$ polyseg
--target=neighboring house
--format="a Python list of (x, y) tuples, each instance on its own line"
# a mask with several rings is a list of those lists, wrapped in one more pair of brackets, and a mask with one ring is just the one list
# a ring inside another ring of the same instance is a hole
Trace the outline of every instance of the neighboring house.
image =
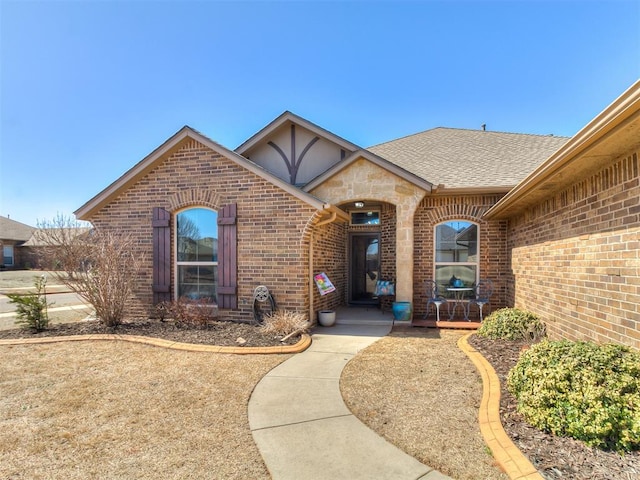
[[(375, 279), (395, 279), (397, 300), (413, 302), (415, 318), (423, 318), (426, 304), (425, 280), (432, 279), (446, 285), (454, 275), (470, 285), (485, 277), (494, 280), (493, 308), (523, 304), (547, 317), (549, 310), (544, 301), (562, 302), (547, 289), (553, 280), (536, 287), (538, 270), (549, 266), (535, 266), (535, 256), (521, 248), (536, 237), (527, 235), (528, 228), (557, 228), (570, 238), (573, 225), (583, 221), (581, 212), (570, 215), (561, 223), (527, 224), (533, 220), (518, 192), (545, 204), (536, 208), (552, 216), (554, 207), (584, 202), (583, 197), (562, 195), (557, 204), (543, 202), (560, 184), (552, 179), (538, 186), (536, 178), (547, 178), (545, 166), (577, 141), (559, 137), (444, 128), (434, 129), (364, 149), (290, 112), (285, 112), (233, 151), (186, 126), (76, 212), (79, 219), (91, 221), (96, 228), (114, 228), (133, 233), (147, 262), (130, 305), (132, 315), (147, 315), (154, 303), (183, 296), (212, 298), (217, 302), (220, 316), (236, 320), (250, 320), (254, 287), (267, 285), (281, 308), (308, 312), (314, 321), (318, 311), (345, 305), (376, 305)], [(592, 175), (629, 156), (629, 148), (640, 139), (637, 129), (625, 136), (629, 144), (622, 148), (615, 141), (602, 143), (597, 157), (574, 158), (565, 178), (581, 181), (577, 175)], [(313, 274), (325, 271), (337, 291), (321, 297), (313, 282)], [(637, 197), (637, 157), (631, 157), (620, 192), (634, 188)], [(550, 332), (572, 335), (551, 316)], [(637, 214), (629, 218), (625, 228), (638, 230)], [(540, 189), (535, 195), (521, 185), (523, 180)], [(625, 271), (620, 278), (638, 278), (637, 265), (635, 274)], [(638, 95), (637, 83), (627, 95)], [(607, 282), (603, 282), (601, 295), (607, 295)], [(580, 162), (589, 163), (589, 171), (581, 169)], [(589, 336), (590, 332), (579, 328), (579, 335)], [(636, 304), (634, 322), (638, 321), (636, 282)], [(573, 288), (568, 280), (561, 289)]]
[(47, 270), (57, 270), (62, 268), (63, 263), (61, 258), (64, 254), (64, 250), (60, 245), (72, 243), (74, 240), (87, 234), (91, 231), (91, 227), (73, 227), (55, 228), (39, 228), (34, 230), (28, 241), (24, 242), (19, 248), (21, 257), (24, 261), (24, 263), (32, 268)]
[(21, 247), (32, 235), (36, 228), (27, 225), (13, 220), (7, 217), (0, 216), (0, 246), (2, 250), (2, 261), (0, 264), (0, 268), (7, 269), (17, 269), (29, 267), (28, 262), (21, 254)]

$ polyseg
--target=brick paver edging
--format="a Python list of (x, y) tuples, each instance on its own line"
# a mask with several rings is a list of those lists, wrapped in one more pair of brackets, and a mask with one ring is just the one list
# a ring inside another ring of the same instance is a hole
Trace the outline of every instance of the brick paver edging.
[(16, 339), (0, 340), (0, 346), (7, 345), (19, 345), (40, 344), (75, 341), (117, 340), (145, 344), (164, 348), (194, 352), (200, 352), (234, 354), (278, 354), (299, 353), (307, 349), (311, 344), (311, 337), (307, 334), (303, 334), (299, 342), (293, 345), (287, 345), (268, 347), (246, 347), (216, 346), (212, 345), (183, 343), (167, 340), (143, 336), (108, 334), (94, 334), (92, 335), (85, 335), (46, 337), (34, 339)]
[(468, 338), (474, 333), (470, 333), (460, 338), (457, 345), (472, 361), (481, 375), (483, 383), (483, 394), (479, 412), (479, 422), (482, 435), (493, 456), (505, 473), (513, 480), (543, 480), (543, 478), (531, 463), (509, 438), (501, 423), (499, 410), (500, 406), (500, 382), (494, 369), (482, 355), (467, 342)]

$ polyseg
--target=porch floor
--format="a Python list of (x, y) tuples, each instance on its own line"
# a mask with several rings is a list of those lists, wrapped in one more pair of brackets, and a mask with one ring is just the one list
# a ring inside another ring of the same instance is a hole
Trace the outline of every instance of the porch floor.
[[(391, 312), (386, 310), (383, 312), (376, 306), (341, 306), (336, 309), (336, 323), (346, 325), (351, 324), (370, 325), (391, 324), (394, 320)], [(481, 324), (478, 320), (466, 321), (462, 317), (438, 322), (434, 319), (423, 320), (420, 318), (415, 318), (410, 322), (395, 322), (395, 326), (420, 327), (448, 329), (454, 329), (477, 330)]]

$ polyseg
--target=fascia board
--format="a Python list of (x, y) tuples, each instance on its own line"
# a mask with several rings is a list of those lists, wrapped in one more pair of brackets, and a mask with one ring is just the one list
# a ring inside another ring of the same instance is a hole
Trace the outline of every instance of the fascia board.
[(428, 192), (431, 192), (434, 188), (433, 184), (407, 171), (383, 158), (376, 155), (369, 151), (364, 149), (360, 149), (336, 164), (304, 186), (303, 190), (309, 192), (330, 178), (334, 176), (352, 164), (357, 160), (361, 158), (365, 159), (369, 161)]
[(637, 81), (626, 91), (584, 127), (556, 152), (519, 183), (504, 197), (484, 214), (486, 219), (507, 217), (525, 207), (519, 207), (520, 202), (557, 173), (571, 163), (579, 159), (583, 153), (640, 112), (640, 81)]
[(440, 185), (433, 188), (432, 195), (443, 196), (475, 195), (494, 194), (505, 194), (512, 190), (514, 186), (513, 185), (509, 186), (481, 187), (460, 187), (450, 188)]
[(235, 152), (242, 155), (266, 138), (276, 130), (289, 121), (302, 127), (321, 137), (326, 139), (349, 151), (361, 149), (362, 148), (317, 125), (289, 111), (286, 111), (235, 149)]
[(123, 189), (140, 178), (155, 166), (158, 161), (179, 148), (183, 140), (188, 137), (201, 143), (217, 153), (226, 157), (248, 170), (282, 189), (318, 210), (326, 210), (326, 204), (319, 199), (271, 174), (256, 164), (203, 135), (189, 127), (185, 126), (165, 142), (95, 197), (74, 212), (77, 218), (81, 220), (87, 220), (93, 212), (106, 203)]
[(130, 183), (139, 178), (152, 169), (158, 159), (168, 154), (177, 149), (182, 141), (188, 136), (191, 129), (187, 126), (184, 126), (167, 140), (111, 184), (74, 212), (77, 218), (81, 220), (88, 220), (92, 212), (100, 207)]

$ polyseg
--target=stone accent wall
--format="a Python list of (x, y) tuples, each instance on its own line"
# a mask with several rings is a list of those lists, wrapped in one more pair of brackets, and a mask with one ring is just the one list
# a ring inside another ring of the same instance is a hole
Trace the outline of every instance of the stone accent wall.
[(339, 204), (358, 200), (386, 202), (396, 206), (396, 222), (395, 226), (396, 244), (396, 296), (398, 300), (411, 301), (413, 294), (413, 263), (414, 213), (418, 204), (426, 192), (407, 181), (393, 174), (368, 160), (362, 158), (357, 160), (328, 180), (314, 189), (311, 193), (319, 198), (334, 204)]
[[(279, 308), (308, 312), (309, 284), (308, 260), (309, 248), (309, 232), (318, 216), (314, 208), (196, 141), (187, 138), (181, 147), (89, 219), (98, 228), (110, 228), (131, 233), (137, 240), (139, 256), (145, 258), (144, 267), (129, 306), (128, 317), (147, 317), (152, 306), (152, 207), (161, 207), (170, 211), (172, 216), (181, 209), (194, 206), (205, 206), (217, 210), (227, 204), (238, 203), (238, 311), (219, 311), (220, 318), (244, 321), (252, 320), (252, 301), (254, 287), (265, 284), (274, 296)], [(175, 252), (172, 252), (172, 272), (174, 272)], [(172, 245), (175, 240), (172, 227)]]
[(551, 338), (586, 339), (597, 341), (623, 343), (640, 349), (640, 169), (637, 151), (604, 165), (601, 170), (587, 178), (579, 179), (570, 187), (527, 210), (522, 214), (510, 220), (508, 235), (512, 269), (511, 290), (515, 306), (535, 312), (546, 322)]
[(414, 262), (414, 319), (422, 319), (426, 311), (427, 294), (425, 284), (427, 280), (432, 280), (434, 276), (434, 235), (436, 225), (447, 221), (464, 220), (478, 224), (480, 232), (480, 247), (479, 275), (481, 279), (488, 278), (494, 283), (494, 291), (491, 301), (491, 311), (508, 305), (507, 294), (509, 266), (506, 245), (507, 221), (487, 221), (482, 219), (483, 214), (500, 199), (502, 195), (469, 195), (467, 196), (428, 196), (423, 199), (415, 215), (414, 238), (415, 251)]

